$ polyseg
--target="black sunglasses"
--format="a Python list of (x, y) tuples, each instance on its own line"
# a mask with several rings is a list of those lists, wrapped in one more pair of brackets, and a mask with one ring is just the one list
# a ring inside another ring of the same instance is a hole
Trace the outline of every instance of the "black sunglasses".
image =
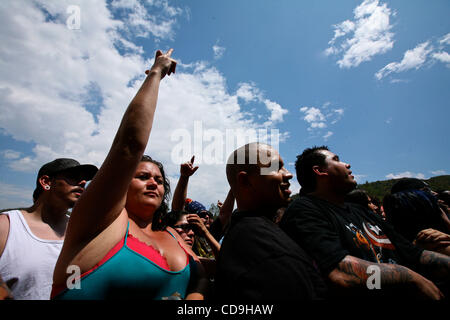
[(184, 232), (188, 232), (189, 230), (193, 230), (194, 226), (190, 224), (182, 224), (178, 225), (175, 225), (174, 228), (176, 229), (178, 228), (184, 231)]
[(209, 217), (213, 215), (211, 214), (207, 211), (202, 211), (199, 213), (196, 214), (201, 218), (206, 218), (207, 216)]

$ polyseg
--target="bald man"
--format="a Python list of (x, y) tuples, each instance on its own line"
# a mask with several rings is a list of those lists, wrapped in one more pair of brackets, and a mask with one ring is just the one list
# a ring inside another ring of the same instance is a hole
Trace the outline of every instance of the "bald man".
[(289, 188), (292, 174), (284, 168), (283, 161), (278, 152), (269, 145), (257, 143), (250, 143), (234, 151), (228, 159), (226, 169), (227, 178), (232, 192), (236, 200), (237, 210), (232, 216), (230, 228), (223, 241), (219, 255), (216, 275), (215, 298), (219, 301), (237, 300), (242, 301), (274, 301), (297, 300), (311, 300), (324, 298), (326, 290), (324, 283), (318, 272), (314, 267), (311, 260), (302, 249), (281, 230), (273, 221), (279, 208), (287, 206), (291, 192)]

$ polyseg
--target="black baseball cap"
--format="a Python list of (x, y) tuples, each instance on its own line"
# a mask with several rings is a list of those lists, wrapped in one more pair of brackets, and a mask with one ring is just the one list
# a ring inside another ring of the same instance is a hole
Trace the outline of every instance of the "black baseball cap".
[(68, 158), (59, 158), (43, 165), (40, 169), (37, 176), (36, 185), (36, 189), (34, 190), (33, 197), (36, 200), (39, 195), (42, 188), (39, 183), (39, 178), (47, 174), (50, 177), (54, 177), (55, 175), (64, 171), (68, 171), (72, 172), (75, 171), (81, 173), (84, 179), (88, 181), (92, 179), (95, 175), (99, 169), (95, 165), (87, 164), (81, 164), (76, 160)]

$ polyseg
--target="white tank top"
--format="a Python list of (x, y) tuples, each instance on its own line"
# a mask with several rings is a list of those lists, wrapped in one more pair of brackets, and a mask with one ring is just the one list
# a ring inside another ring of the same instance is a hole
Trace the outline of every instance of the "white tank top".
[(52, 287), (54, 267), (63, 245), (63, 240), (46, 240), (36, 237), (31, 231), (22, 213), (18, 210), (12, 210), (0, 213), (9, 216), (10, 225), (8, 238), (3, 252), (0, 258), (0, 275), (5, 282), (13, 278), (18, 278), (18, 281), (12, 287), (11, 291), (14, 299), (21, 300), (49, 300)]

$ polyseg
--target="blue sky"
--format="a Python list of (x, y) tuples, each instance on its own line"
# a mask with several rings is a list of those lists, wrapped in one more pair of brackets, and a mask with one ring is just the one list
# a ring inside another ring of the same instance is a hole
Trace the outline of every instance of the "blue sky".
[[(179, 61), (176, 74), (164, 80), (161, 87), (156, 118), (146, 153), (164, 162), (174, 189), (182, 156), (177, 158), (175, 151), (195, 152), (200, 168), (190, 182), (189, 196), (208, 205), (224, 199), (228, 189), (224, 170), (227, 153), (226, 138), (240, 136), (243, 130), (271, 134), (278, 133), (278, 147), (288, 169), (295, 175), (295, 156), (308, 146), (326, 144), (345, 161), (350, 163), (359, 183), (408, 176), (424, 178), (450, 173), (450, 151), (448, 139), (450, 60), (450, 2), (445, 0), (383, 1), (370, 0), (362, 1), (276, 1), (272, 0), (220, 1), (119, 0), (111, 1), (7, 1), (0, 2), (0, 17), (3, 26), (0, 32), (0, 189), (0, 208), (30, 205), (37, 172), (41, 165), (58, 157), (70, 157), (100, 166), (106, 155), (124, 111), (142, 81), (156, 49), (175, 48), (173, 57)], [(299, 191), (295, 176), (290, 186), (293, 192)]]

